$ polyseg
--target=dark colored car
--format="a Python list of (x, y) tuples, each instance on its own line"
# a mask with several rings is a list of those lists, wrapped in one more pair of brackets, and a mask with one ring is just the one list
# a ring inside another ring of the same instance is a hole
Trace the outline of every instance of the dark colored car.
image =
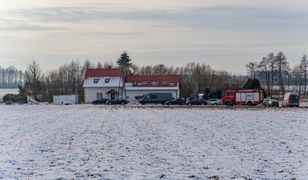
[(123, 104), (121, 105), (127, 104), (130, 102), (126, 100), (109, 100), (111, 101), (107, 101), (106, 104), (109, 105), (116, 105)]
[(263, 102), (263, 106), (264, 105), (268, 107), (279, 107), (279, 101), (276, 99), (275, 99), (268, 97), (269, 98), (265, 98)]
[(189, 101), (185, 104), (188, 105), (207, 105), (207, 101), (204, 99), (194, 99)]
[(179, 99), (173, 99), (169, 101), (166, 101), (165, 104), (168, 105), (185, 105), (186, 104), (186, 100), (182, 98), (177, 98)]
[(108, 99), (102, 98), (103, 99), (99, 99), (97, 100), (92, 102), (92, 104), (96, 105), (101, 104), (107, 104), (105, 103), (109, 100)]
[(272, 107), (279, 107), (279, 101), (275, 99), (271, 99), (269, 102), (269, 106)]

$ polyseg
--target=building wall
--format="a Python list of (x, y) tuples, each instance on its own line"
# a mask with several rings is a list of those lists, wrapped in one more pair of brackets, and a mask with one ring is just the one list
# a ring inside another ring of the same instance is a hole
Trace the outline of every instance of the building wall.
[[(85, 103), (91, 103), (96, 100), (97, 100), (97, 93), (102, 93), (102, 98), (107, 98), (108, 100), (108, 95), (105, 93), (113, 89), (116, 91), (119, 91), (119, 89), (117, 88), (103, 88), (97, 87), (99, 88), (92, 87), (90, 88), (85, 88)], [(121, 91), (120, 89), (120, 94), (119, 96), (121, 96)]]
[(134, 98), (137, 96), (142, 96), (149, 93), (172, 93), (172, 97), (177, 98), (179, 98), (179, 90), (127, 90), (126, 92), (126, 96), (128, 97), (127, 101), (128, 100), (131, 102), (136, 102), (138, 101)]

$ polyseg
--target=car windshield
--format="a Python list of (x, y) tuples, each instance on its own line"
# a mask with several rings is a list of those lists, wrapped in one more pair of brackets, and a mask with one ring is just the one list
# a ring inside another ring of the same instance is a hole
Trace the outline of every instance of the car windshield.
[(295, 95), (293, 95), (290, 97), (291, 101), (298, 101), (299, 100), (299, 96)]

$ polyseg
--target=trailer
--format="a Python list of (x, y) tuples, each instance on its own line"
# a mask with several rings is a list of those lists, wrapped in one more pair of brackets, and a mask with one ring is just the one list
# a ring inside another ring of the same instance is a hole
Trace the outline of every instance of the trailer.
[(228, 90), (223, 93), (223, 98), (222, 96), (223, 103), (229, 106), (234, 105), (249, 105), (251, 106), (260, 104), (263, 102), (264, 98), (263, 92), (260, 90)]
[(60, 105), (78, 104), (78, 96), (76, 95), (56, 95), (54, 96), (53, 97), (53, 104)]

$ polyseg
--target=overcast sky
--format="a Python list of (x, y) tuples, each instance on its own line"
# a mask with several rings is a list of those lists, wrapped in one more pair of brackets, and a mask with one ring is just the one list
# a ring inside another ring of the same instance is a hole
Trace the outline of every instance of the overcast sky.
[(183, 65), (188, 62), (194, 61), (209, 64), (214, 68), (231, 72), (245, 73), (245, 64), (250, 61), (258, 61), (270, 52), (283, 51), (292, 65), (298, 63), (303, 54), (308, 54), (308, 0), (260, 0), (256, 1), (248, 0), (158, 0), (152, 1), (138, 0), (41, 0), (0, 0), (0, 66), (5, 67), (11, 65), (24, 69), (34, 58), (40, 63), (44, 70), (55, 68), (69, 61), (90, 59), (94, 62), (101, 61), (115, 61), (124, 50), (128, 51), (135, 64), (143, 65), (163, 63), (169, 65)]

